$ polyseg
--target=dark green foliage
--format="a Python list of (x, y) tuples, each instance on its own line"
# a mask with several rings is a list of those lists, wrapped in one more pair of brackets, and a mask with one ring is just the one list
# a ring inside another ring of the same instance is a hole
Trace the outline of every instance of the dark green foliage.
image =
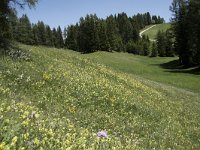
[[(200, 18), (200, 1), (198, 0), (191, 0), (189, 7), (187, 19), (187, 22), (189, 22), (188, 27), (188, 34), (189, 32), (188, 39), (188, 43), (189, 51), (191, 54), (192, 59), (192, 63), (196, 64), (200, 64)], [(192, 20), (191, 22), (189, 21)]]
[(120, 51), (133, 53), (135, 54), (146, 55), (146, 56), (150, 54), (150, 50), (149, 46), (150, 44), (149, 39), (140, 39), (139, 34), (139, 30), (145, 26), (152, 23), (151, 15), (148, 12), (144, 14), (138, 14), (132, 17), (128, 17), (126, 13), (121, 13), (115, 16), (111, 15), (105, 19), (101, 19), (95, 15), (88, 15), (79, 19), (81, 20), (76, 25), (72, 25), (67, 28), (64, 33), (64, 37), (66, 37), (65, 42), (65, 47), (78, 51), (85, 53), (89, 53), (94, 52), (99, 50), (108, 51)]
[(165, 22), (165, 20), (159, 16), (154, 16), (156, 15), (152, 16), (152, 23), (155, 24), (161, 24)]
[(99, 39), (98, 26), (97, 28), (98, 23), (98, 19), (96, 15), (88, 15), (84, 18), (81, 18), (80, 21), (78, 29), (79, 31), (78, 36), (78, 40), (77, 38), (79, 50), (80, 51), (84, 53), (88, 53), (93, 52), (99, 50)]
[(33, 38), (33, 43), (34, 45), (38, 45), (39, 43), (39, 39), (38, 34), (39, 34), (37, 25), (33, 24), (32, 26)]
[[(15, 8), (12, 7), (17, 5), (21, 7), (22, 8), (24, 8), (25, 5), (27, 5), (31, 8), (32, 7), (36, 4), (38, 0), (1, 0), (0, 3), (0, 48), (7, 49), (9, 47), (9, 43), (11, 43), (12, 38), (15, 38), (13, 34), (13, 33), (17, 33), (14, 31), (16, 31), (14, 27), (12, 29), (12, 25), (16, 25), (12, 23), (13, 13), (15, 13)], [(29, 42), (30, 44), (30, 41)]]
[(17, 41), (27, 44), (32, 45), (34, 43), (33, 40), (33, 35), (34, 37), (32, 30), (31, 24), (27, 16), (28, 15), (23, 15), (19, 20), (18, 25), (17, 23), (18, 33), (18, 37), (16, 39)]
[(59, 43), (57, 37), (58, 37), (57, 32), (55, 28), (54, 27), (52, 31), (53, 41), (53, 45), (54, 47), (58, 47)]
[(37, 31), (38, 31), (37, 37), (38, 35), (38, 44), (41, 45), (46, 45), (47, 34), (46, 33), (45, 24), (41, 21), (40, 20), (37, 24), (37, 29), (38, 27)]
[(119, 31), (120, 34), (123, 40), (124, 44), (129, 43), (127, 42), (133, 39), (133, 27), (127, 15), (125, 14), (127, 13), (120, 13), (122, 14), (118, 14), (117, 20)]
[(110, 46), (111, 50), (117, 51), (120, 50), (119, 42), (120, 43), (122, 42), (120, 38), (120, 35), (119, 35), (116, 21), (113, 15), (112, 15), (108, 17), (107, 16), (106, 23), (107, 30), (106, 33), (107, 31), (107, 36)]
[(142, 51), (141, 55), (148, 56), (150, 55), (150, 41), (148, 36), (143, 35), (142, 38), (143, 51)]
[(70, 49), (72, 49), (78, 51), (78, 42), (77, 44), (78, 40), (77, 42), (78, 36), (78, 30), (77, 26), (75, 26), (71, 25), (70, 27), (69, 25), (67, 29), (66, 32), (67, 30), (66, 35), (67, 33), (66, 37), (67, 37), (65, 41), (65, 46)]
[(172, 23), (173, 32), (174, 30), (175, 41), (174, 43), (176, 52), (179, 56), (180, 63), (186, 66), (196, 65), (200, 64), (200, 36), (200, 28), (199, 30), (200, 24), (199, 18), (200, 16), (199, 12), (200, 8), (200, 1), (198, 0), (173, 0), (171, 8), (170, 8), (173, 13)]
[(62, 31), (60, 26), (58, 26), (57, 31), (57, 37), (58, 43), (57, 48), (63, 48), (64, 47), (64, 43), (63, 38)]
[(151, 53), (151, 57), (157, 57), (158, 56), (158, 52), (156, 43), (154, 41), (152, 44)]
[(1, 0), (0, 3), (0, 48), (7, 48), (8, 46), (9, 41), (7, 40), (11, 39), (11, 37), (9, 25), (9, 21), (8, 17), (11, 11), (9, 7), (9, 1), (7, 0)]
[(164, 57), (166, 56), (166, 41), (165, 32), (161, 31), (160, 30), (157, 34), (157, 47), (159, 55), (159, 56)]
[(167, 30), (166, 32), (160, 31), (157, 33), (157, 37), (156, 39), (157, 43), (156, 43), (157, 45), (158, 55), (162, 57), (170, 57), (174, 56), (174, 51), (172, 35), (171, 30)]
[(51, 47), (54, 46), (53, 43), (53, 34), (50, 27), (47, 25), (46, 28), (46, 45)]
[(98, 25), (98, 29), (99, 43), (99, 49), (105, 51), (110, 51), (110, 46), (109, 41), (107, 36), (106, 27), (106, 23), (102, 21), (99, 21)]

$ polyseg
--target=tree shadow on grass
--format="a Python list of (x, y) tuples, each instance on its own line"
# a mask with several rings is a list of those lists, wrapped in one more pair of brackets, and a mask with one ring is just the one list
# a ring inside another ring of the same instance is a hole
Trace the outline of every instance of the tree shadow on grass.
[(197, 75), (200, 75), (200, 66), (198, 66), (186, 67), (180, 64), (179, 61), (180, 60), (174, 60), (169, 62), (161, 64), (160, 63), (160, 67), (165, 68), (163, 69), (167, 69), (166, 72), (179, 73), (185, 73)]

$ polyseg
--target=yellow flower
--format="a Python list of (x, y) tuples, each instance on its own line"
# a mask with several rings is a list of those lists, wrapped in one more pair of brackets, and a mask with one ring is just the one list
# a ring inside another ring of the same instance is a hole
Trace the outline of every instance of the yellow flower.
[(40, 143), (40, 142), (36, 137), (33, 142), (35, 143), (33, 144), (39, 145)]
[(50, 76), (45, 72), (43, 74), (43, 79), (46, 81), (50, 80)]
[(4, 150), (4, 143), (3, 143), (1, 144), (0, 145), (0, 150)]
[(12, 140), (11, 146), (15, 146), (18, 138), (17, 137), (16, 135)]

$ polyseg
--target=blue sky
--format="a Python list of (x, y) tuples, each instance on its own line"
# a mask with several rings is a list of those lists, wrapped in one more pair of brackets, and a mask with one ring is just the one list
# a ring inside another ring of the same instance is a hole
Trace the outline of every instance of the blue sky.
[(39, 0), (39, 2), (35, 9), (28, 10), (30, 9), (26, 8), (25, 10), (18, 10), (18, 16), (20, 16), (25, 13), (26, 13), (31, 21), (31, 22), (36, 23), (40, 20), (44, 21), (44, 22), (52, 27), (56, 27), (59, 25), (63, 28), (71, 24), (74, 24), (79, 21), (80, 17), (84, 17), (87, 14), (92, 14), (96, 13), (98, 17), (105, 18), (111, 14), (114, 14), (124, 12), (128, 14), (128, 16), (131, 16), (135, 14), (140, 13), (150, 12), (150, 13), (155, 15), (159, 15), (165, 19), (168, 22), (171, 16), (171, 12), (169, 11), (169, 7), (171, 4), (172, 0)]

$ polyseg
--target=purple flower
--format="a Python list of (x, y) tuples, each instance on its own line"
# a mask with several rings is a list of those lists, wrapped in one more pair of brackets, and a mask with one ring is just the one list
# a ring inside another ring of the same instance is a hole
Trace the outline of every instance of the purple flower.
[(103, 138), (107, 138), (108, 136), (106, 131), (101, 131), (97, 133), (97, 136)]

